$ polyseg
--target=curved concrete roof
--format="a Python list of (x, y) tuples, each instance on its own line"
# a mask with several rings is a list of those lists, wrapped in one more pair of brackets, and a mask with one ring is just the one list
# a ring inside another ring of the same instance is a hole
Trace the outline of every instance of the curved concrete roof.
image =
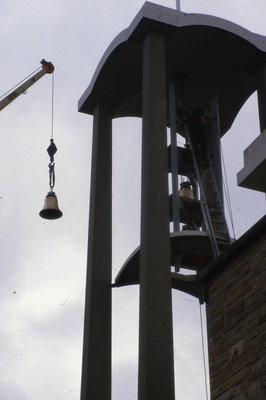
[(200, 106), (208, 110), (213, 97), (218, 93), (220, 108), (221, 135), (225, 133), (231, 126), (238, 112), (247, 99), (256, 89), (256, 72), (260, 64), (266, 61), (266, 37), (252, 33), (236, 24), (213, 16), (197, 14), (188, 14), (155, 4), (146, 2), (131, 24), (116, 37), (105, 52), (96, 70), (89, 86), (79, 101), (79, 111), (92, 114), (96, 104), (101, 101), (110, 103), (114, 117), (133, 116), (142, 117), (142, 44), (145, 36), (149, 30), (156, 30), (162, 32), (166, 35), (166, 54), (167, 82), (174, 81), (178, 96), (181, 80), (184, 87), (184, 108), (188, 110), (196, 106)]

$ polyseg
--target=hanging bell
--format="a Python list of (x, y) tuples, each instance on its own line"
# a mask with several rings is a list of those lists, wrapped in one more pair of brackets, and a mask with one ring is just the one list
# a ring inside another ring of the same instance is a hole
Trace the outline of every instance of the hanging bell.
[(50, 220), (56, 219), (60, 218), (63, 214), (61, 210), (59, 209), (58, 205), (58, 201), (56, 195), (53, 191), (49, 191), (45, 199), (44, 207), (43, 208), (40, 212), (39, 214), (42, 218)]
[(189, 181), (185, 181), (180, 184), (179, 196), (185, 198), (194, 199), (193, 191), (192, 191), (190, 182)]

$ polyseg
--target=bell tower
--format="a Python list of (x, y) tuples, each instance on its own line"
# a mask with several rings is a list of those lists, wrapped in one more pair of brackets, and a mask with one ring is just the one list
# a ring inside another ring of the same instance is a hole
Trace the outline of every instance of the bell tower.
[[(220, 146), (220, 139), (230, 128), (241, 107), (254, 91), (258, 90), (260, 120), (262, 131), (257, 142), (264, 143), (266, 91), (266, 39), (227, 21), (207, 15), (189, 14), (146, 2), (131, 24), (115, 38), (104, 54), (87, 89), (79, 101), (79, 111), (93, 115), (93, 139), (88, 256), (85, 310), (81, 400), (111, 400), (111, 307), (112, 287), (140, 284), (138, 400), (175, 400), (172, 312), (171, 289), (184, 291), (207, 303), (207, 317), (210, 324), (209, 338), (211, 379), (211, 399), (216, 400), (230, 388), (241, 394), (241, 379), (230, 382), (230, 368), (217, 369), (214, 362), (223, 351), (223, 344), (214, 328), (221, 297), (216, 296), (220, 289), (215, 277), (223, 275), (220, 282), (234, 293), (234, 289), (230, 285), (239, 269), (234, 267), (230, 276), (230, 265), (244, 244), (231, 239), (224, 214)], [(111, 227), (112, 203), (112, 118), (136, 116), (142, 119), (141, 245), (127, 258), (113, 284), (111, 280), (112, 262), (112, 231)], [(244, 171), (238, 182), (250, 187), (256, 176), (265, 172), (266, 148), (256, 143), (246, 154)], [(236, 347), (225, 346), (232, 360), (243, 353), (245, 339), (228, 338)], [(227, 310), (223, 309), (223, 328), (226, 333)], [(177, 146), (177, 133), (184, 138), (184, 146)], [(259, 161), (254, 162), (253, 152), (261, 151)], [(255, 234), (261, 239), (263, 220)], [(167, 144), (167, 128), (170, 129), (171, 144)], [(227, 387), (217, 384), (219, 379), (227, 381)], [(234, 300), (228, 306), (237, 314)], [(171, 174), (172, 188), (167, 187), (169, 174)], [(250, 390), (250, 384), (246, 383), (245, 390)], [(234, 326), (237, 333), (237, 318)], [(188, 270), (182, 274), (180, 268)]]

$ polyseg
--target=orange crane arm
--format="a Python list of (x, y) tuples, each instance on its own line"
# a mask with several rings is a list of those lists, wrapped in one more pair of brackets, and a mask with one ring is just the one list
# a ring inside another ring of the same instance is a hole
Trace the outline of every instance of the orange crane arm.
[(31, 86), (43, 76), (47, 73), (51, 74), (54, 70), (54, 65), (50, 62), (48, 62), (43, 59), (40, 63), (42, 64), (42, 69), (32, 76), (27, 80), (19, 86), (16, 89), (1, 100), (0, 101), (0, 111), (4, 108), (19, 96), (22, 94)]

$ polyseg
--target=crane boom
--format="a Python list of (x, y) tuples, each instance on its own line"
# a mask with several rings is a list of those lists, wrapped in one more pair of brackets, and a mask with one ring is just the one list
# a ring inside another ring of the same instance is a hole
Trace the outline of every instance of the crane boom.
[(40, 63), (42, 64), (42, 69), (36, 73), (23, 83), (1, 100), (0, 101), (0, 111), (22, 94), (31, 86), (43, 76), (47, 73), (53, 73), (54, 69), (53, 63), (49, 62), (48, 62), (43, 59)]

